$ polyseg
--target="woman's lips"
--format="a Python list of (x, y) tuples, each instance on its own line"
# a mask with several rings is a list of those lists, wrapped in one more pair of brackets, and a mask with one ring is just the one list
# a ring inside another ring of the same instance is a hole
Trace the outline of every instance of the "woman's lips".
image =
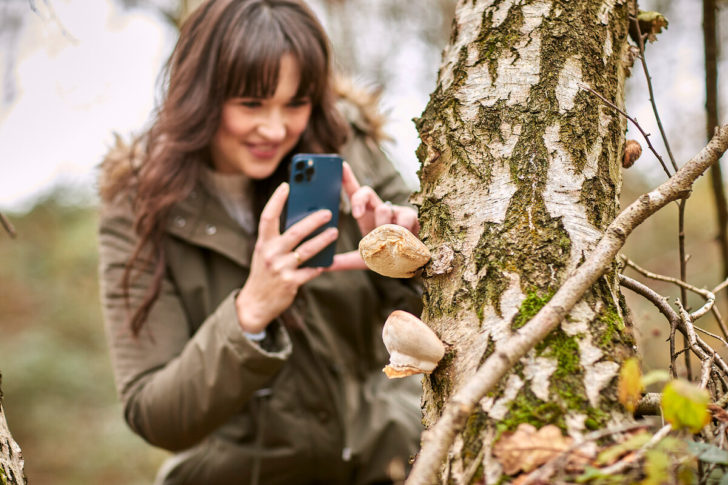
[(278, 145), (253, 145), (247, 144), (248, 148), (252, 155), (256, 157), (256, 158), (267, 159), (275, 157), (278, 151)]

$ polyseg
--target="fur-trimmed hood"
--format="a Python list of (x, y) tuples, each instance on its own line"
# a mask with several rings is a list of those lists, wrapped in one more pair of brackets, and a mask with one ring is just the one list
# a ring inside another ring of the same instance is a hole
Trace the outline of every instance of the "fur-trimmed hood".
[[(377, 144), (390, 138), (384, 131), (386, 120), (379, 107), (381, 94), (381, 89), (372, 89), (359, 86), (349, 78), (337, 77), (334, 83), (334, 92), (338, 98), (337, 107), (355, 132), (372, 140)], [(119, 134), (114, 132), (114, 143), (105, 156), (100, 166), (99, 185), (99, 193), (102, 201), (107, 202), (111, 200), (118, 194), (128, 188), (132, 182), (132, 174), (138, 169), (142, 162), (144, 154), (144, 135), (138, 136), (131, 136), (129, 141)]]

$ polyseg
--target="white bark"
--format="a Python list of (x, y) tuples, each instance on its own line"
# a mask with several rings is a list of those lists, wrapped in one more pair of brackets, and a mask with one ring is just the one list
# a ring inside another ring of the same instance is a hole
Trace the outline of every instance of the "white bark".
[(24, 462), (20, 447), (14, 440), (8, 428), (2, 404), (0, 402), (0, 483), (11, 485), (25, 485)]

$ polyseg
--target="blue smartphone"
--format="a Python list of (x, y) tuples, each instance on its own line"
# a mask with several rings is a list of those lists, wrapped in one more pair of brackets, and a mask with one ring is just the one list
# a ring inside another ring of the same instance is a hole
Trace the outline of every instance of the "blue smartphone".
[[(291, 163), (289, 180), (290, 190), (286, 208), (285, 229), (318, 210), (327, 209), (332, 212), (332, 219), (309, 235), (305, 241), (319, 234), (329, 227), (337, 227), (342, 183), (342, 158), (336, 154), (311, 154), (301, 153), (293, 156)], [(327, 267), (332, 264), (335, 251), (336, 242), (334, 241), (320, 252), (300, 265), (304, 267)]]

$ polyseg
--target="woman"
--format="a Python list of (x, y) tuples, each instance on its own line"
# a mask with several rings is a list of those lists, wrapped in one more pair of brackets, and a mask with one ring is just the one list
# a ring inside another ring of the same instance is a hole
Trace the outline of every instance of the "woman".
[[(167, 91), (155, 122), (143, 139), (144, 149), (119, 150), (104, 162), (101, 185), (100, 264), (103, 307), (117, 386), (129, 426), (151, 444), (176, 452), (161, 469), (156, 483), (172, 484), (385, 483), (401, 475), (420, 438), (419, 383), (410, 379), (388, 381), (380, 371), (387, 358), (381, 342), (381, 324), (394, 308), (419, 312), (421, 299), (411, 282), (387, 279), (366, 271), (355, 249), (362, 235), (379, 224), (395, 222), (417, 231), (416, 213), (410, 208), (382, 203), (382, 199), (405, 203), (408, 190), (369, 135), (376, 129), (366, 111), (332, 93), (328, 40), (314, 16), (300, 0), (211, 0), (202, 5), (186, 22), (167, 68)], [(326, 211), (314, 213), (282, 233), (279, 222), (289, 190), (284, 180), (291, 155), (298, 152), (341, 152), (348, 161), (343, 180), (345, 191), (338, 229), (327, 230), (304, 243), (303, 239), (332, 216)], [(335, 239), (338, 254), (328, 270), (298, 267)]]

